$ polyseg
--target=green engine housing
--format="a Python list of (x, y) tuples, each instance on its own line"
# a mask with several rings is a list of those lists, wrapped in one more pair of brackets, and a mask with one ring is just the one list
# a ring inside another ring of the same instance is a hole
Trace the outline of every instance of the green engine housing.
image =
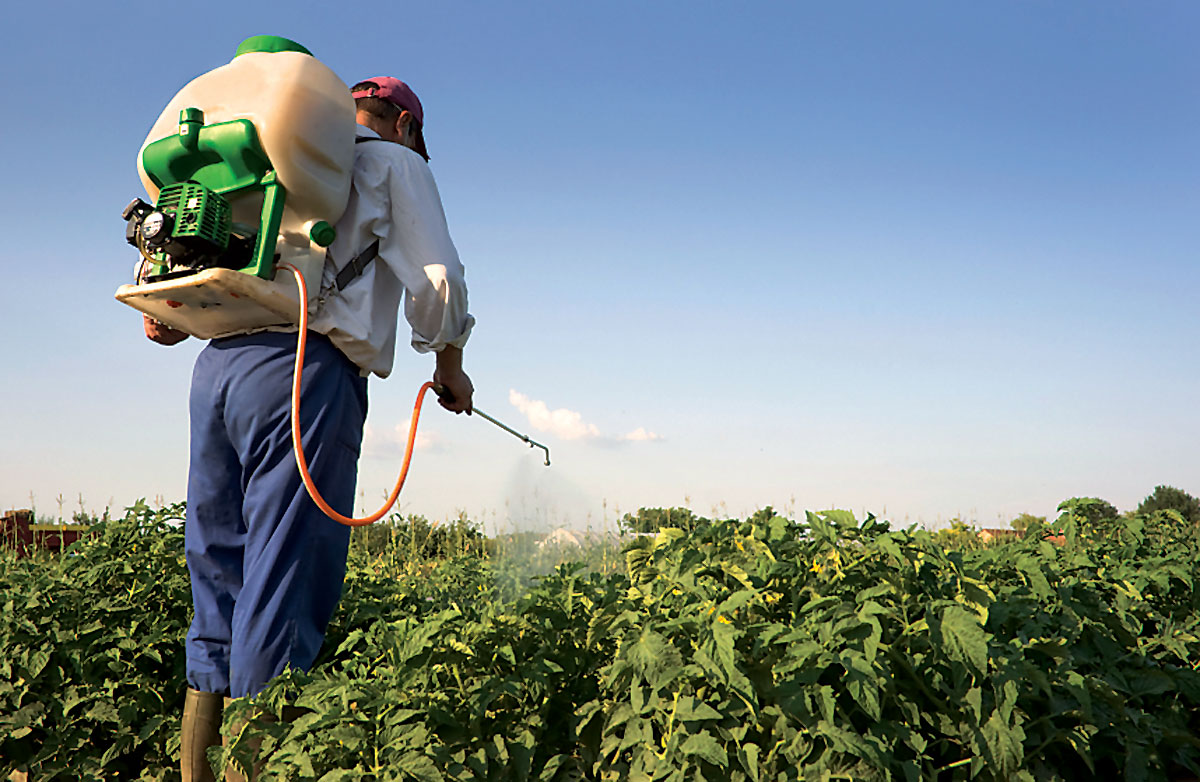
[(161, 191), (155, 209), (166, 217), (163, 228), (169, 228), (169, 236), (156, 243), (168, 254), (180, 254), (188, 251), (205, 255), (219, 254), (228, 248), (231, 230), (231, 205), (223, 196), (196, 182), (181, 182), (164, 187)]

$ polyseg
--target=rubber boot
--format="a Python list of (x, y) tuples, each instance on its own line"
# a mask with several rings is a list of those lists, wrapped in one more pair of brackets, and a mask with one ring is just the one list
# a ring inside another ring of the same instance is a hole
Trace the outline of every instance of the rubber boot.
[(221, 724), (224, 699), (221, 694), (204, 692), (188, 688), (185, 697), (181, 737), (181, 769), (183, 782), (215, 782), (215, 777), (209, 764), (206, 753), (207, 748), (221, 743)]

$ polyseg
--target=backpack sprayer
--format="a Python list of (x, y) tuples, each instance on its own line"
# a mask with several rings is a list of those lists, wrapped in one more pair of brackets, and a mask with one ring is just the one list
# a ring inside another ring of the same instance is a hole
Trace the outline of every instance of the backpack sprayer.
[[(414, 406), (403, 464), (396, 486), (383, 507), (365, 518), (348, 518), (328, 506), (310, 477), (300, 438), (299, 403), (308, 316), (318, 305), (315, 294), (325, 262), (325, 249), (336, 239), (335, 223), (346, 207), (354, 158), (355, 103), (341, 80), (297, 42), (272, 36), (255, 36), (241, 43), (232, 62), (194, 79), (170, 102), (150, 132), (139, 156), (139, 172), (153, 205), (137, 197), (123, 210), (127, 240), (140, 254), (136, 283), (119, 287), (116, 299), (169, 326), (205, 340), (275, 326), (296, 326), (299, 330), (292, 396), (292, 437), (298, 468), (311, 498), (327, 515), (344, 524), (358, 527), (378, 520), (393, 506), (407, 476), (424, 394), (428, 389), (445, 398), (449, 391), (434, 383), (423, 383)], [(544, 452), (549, 467), (549, 449), (475, 408), (473, 412)], [(279, 268), (292, 273), (277, 277)]]
[(295, 326), (300, 303), (314, 311), (317, 296), (302, 300), (289, 274), (276, 279), (277, 264), (287, 262), (301, 270), (315, 295), (325, 261), (325, 250), (337, 236), (333, 227), (348, 203), (354, 159), (355, 104), (342, 80), (298, 43), (274, 36), (255, 36), (241, 43), (233, 60), (192, 80), (167, 104), (148, 134), (138, 156), (138, 171), (151, 203), (136, 198), (124, 209), (127, 241), (138, 250), (141, 260), (135, 284), (120, 287), (115, 297), (170, 327), (206, 339), (275, 326)]

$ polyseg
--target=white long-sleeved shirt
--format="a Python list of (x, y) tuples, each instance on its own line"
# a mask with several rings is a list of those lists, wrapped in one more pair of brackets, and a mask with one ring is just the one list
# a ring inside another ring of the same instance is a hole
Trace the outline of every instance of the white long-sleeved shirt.
[[(388, 377), (393, 366), (397, 329), (397, 315), (401, 302), (412, 330), (411, 345), (419, 352), (436, 352), (448, 345), (464, 347), (475, 321), (469, 313), (464, 269), (450, 237), (437, 186), (425, 159), (403, 145), (387, 142), (357, 143), (351, 191), (346, 211), (336, 225), (337, 237), (329, 249), (321, 285), (324, 302), (310, 322), (310, 330), (329, 335), (332, 342), (367, 374)], [(380, 251), (360, 275), (339, 292), (334, 281), (338, 271), (378, 239)], [(377, 133), (361, 125), (357, 129), (358, 137), (378, 137)]]

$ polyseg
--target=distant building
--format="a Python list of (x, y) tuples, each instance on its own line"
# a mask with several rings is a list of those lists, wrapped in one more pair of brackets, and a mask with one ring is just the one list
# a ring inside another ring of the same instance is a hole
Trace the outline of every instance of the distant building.
[(549, 546), (561, 548), (564, 547), (581, 547), (582, 543), (581, 539), (582, 533), (564, 528), (557, 528), (536, 543), (540, 549)]
[(980, 541), (986, 543), (1019, 540), (1023, 536), (1023, 532), (1009, 528), (984, 528), (979, 530), (978, 535)]
[(28, 556), (34, 549), (60, 550), (88, 533), (91, 529), (90, 525), (73, 524), (36, 524), (32, 509), (11, 510), (0, 517), (0, 546), (13, 549), (17, 552), (18, 557)]
[(553, 530), (537, 541), (537, 546), (543, 549), (549, 547), (554, 549), (571, 548), (582, 548), (586, 546), (602, 544), (619, 545), (619, 540), (614, 536), (603, 532), (576, 530), (571, 530), (564, 527)]

